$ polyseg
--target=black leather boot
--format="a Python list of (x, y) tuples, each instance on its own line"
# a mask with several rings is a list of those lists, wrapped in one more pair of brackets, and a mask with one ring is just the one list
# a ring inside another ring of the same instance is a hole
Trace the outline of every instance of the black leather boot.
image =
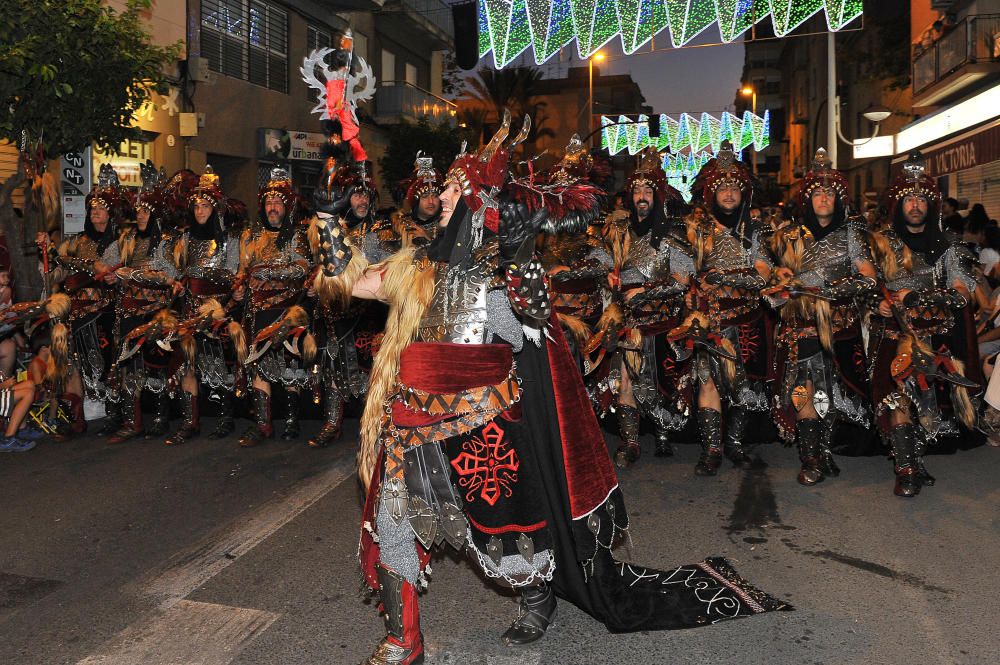
[(233, 397), (231, 393), (227, 391), (223, 391), (221, 397), (219, 420), (215, 428), (208, 434), (208, 438), (212, 440), (219, 440), (227, 437), (235, 430), (235, 425), (233, 411)]
[(165, 389), (160, 392), (155, 394), (156, 408), (153, 418), (150, 425), (145, 431), (145, 438), (158, 438), (165, 435), (168, 431), (169, 427), (170, 403), (170, 397), (168, 391)]
[(541, 585), (522, 589), (519, 615), (502, 637), (505, 643), (509, 645), (521, 645), (534, 642), (543, 637), (548, 627), (553, 623), (556, 611), (556, 597), (551, 587), (543, 582)]
[(836, 426), (836, 421), (831, 415), (829, 421), (823, 422), (821, 435), (819, 467), (824, 476), (829, 477), (836, 477), (840, 475), (840, 468), (836, 463), (831, 449)]
[(669, 431), (658, 422), (655, 427), (655, 446), (654, 455), (657, 457), (674, 457), (674, 451), (669, 440)]
[(283, 431), (281, 437), (284, 440), (297, 440), (300, 434), (299, 415), (299, 392), (286, 388), (284, 391), (285, 398), (286, 414)]
[(165, 444), (169, 446), (179, 445), (185, 443), (192, 438), (200, 434), (200, 423), (198, 401), (198, 396), (187, 392), (182, 392), (181, 410), (182, 412), (182, 424), (180, 429), (173, 435), (165, 440)]
[(239, 447), (252, 447), (257, 445), (261, 440), (273, 437), (272, 413), (271, 396), (264, 391), (254, 388), (252, 394), (256, 422), (247, 429), (239, 441)]
[(924, 486), (933, 486), (937, 479), (929, 473), (926, 468), (923, 461), (927, 446), (927, 439), (923, 431), (919, 428), (915, 428), (914, 434), (916, 439), (915, 452), (915, 458), (921, 485)]
[(120, 406), (125, 407), (121, 409), (121, 426), (108, 440), (108, 444), (114, 445), (122, 443), (138, 436), (143, 433), (141, 405), (141, 391), (134, 394), (122, 394)]
[(106, 414), (102, 426), (97, 432), (97, 436), (101, 437), (110, 436), (117, 433), (122, 424), (122, 409), (121, 400), (125, 399), (125, 395), (119, 395), (119, 401), (105, 400), (105, 410)]
[(721, 464), (723, 452), (722, 448), (721, 413), (713, 409), (701, 408), (697, 412), (697, 416), (702, 452), (695, 468), (695, 475), (702, 476), (715, 476)]
[(345, 402), (342, 396), (331, 388), (327, 388), (327, 393), (325, 397), (325, 422), (316, 436), (308, 441), (309, 446), (315, 448), (325, 447), (336, 441), (341, 436)]
[(753, 467), (753, 460), (746, 452), (743, 444), (743, 440), (748, 419), (746, 408), (741, 406), (732, 406), (727, 413), (726, 430), (724, 441), (724, 455), (737, 467), (743, 469), (749, 469)]
[(619, 433), (622, 442), (615, 454), (615, 462), (618, 467), (624, 469), (639, 459), (641, 451), (639, 441), (640, 414), (636, 407), (619, 404), (616, 411)]
[(915, 426), (911, 423), (905, 423), (894, 427), (890, 432), (890, 443), (894, 460), (895, 482), (894, 495), (904, 497), (912, 497), (919, 494), (921, 487), (919, 471), (916, 460), (916, 437)]
[(820, 468), (822, 424), (818, 419), (804, 419), (798, 421), (796, 429), (797, 445), (801, 466), (797, 479), (800, 484), (808, 486), (815, 485), (825, 478)]

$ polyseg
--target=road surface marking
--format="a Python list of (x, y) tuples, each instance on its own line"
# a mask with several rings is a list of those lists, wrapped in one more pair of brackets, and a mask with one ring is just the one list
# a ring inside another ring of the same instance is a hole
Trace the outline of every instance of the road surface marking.
[(182, 600), (178, 600), (168, 608), (158, 610), (143, 620), (127, 627), (105, 645), (101, 653), (84, 658), (77, 665), (175, 665), (226, 665), (239, 655), (246, 645), (261, 634), (278, 618), (278, 614), (257, 610)]

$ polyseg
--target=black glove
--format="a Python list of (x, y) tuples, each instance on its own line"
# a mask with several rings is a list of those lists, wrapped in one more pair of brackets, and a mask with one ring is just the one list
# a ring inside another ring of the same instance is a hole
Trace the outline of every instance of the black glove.
[(542, 208), (532, 214), (525, 205), (511, 201), (505, 201), (500, 204), (499, 211), (500, 220), (498, 232), (500, 244), (500, 253), (503, 265), (509, 265), (515, 261), (519, 249), (525, 244), (528, 239), (533, 239), (539, 232), (547, 216), (546, 210)]

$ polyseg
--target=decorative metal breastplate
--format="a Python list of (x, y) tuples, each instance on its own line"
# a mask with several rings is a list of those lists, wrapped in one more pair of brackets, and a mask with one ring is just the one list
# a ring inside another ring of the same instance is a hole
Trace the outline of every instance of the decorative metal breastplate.
[(713, 247), (707, 258), (705, 268), (722, 271), (747, 268), (753, 266), (741, 240), (728, 231), (715, 235), (713, 242)]
[(912, 261), (912, 268), (908, 271), (903, 268), (903, 242), (896, 237), (890, 237), (890, 244), (900, 270), (896, 278), (886, 282), (887, 288), (893, 291), (904, 289), (919, 291), (920, 290), (937, 288), (942, 280), (936, 265), (929, 265), (922, 255), (911, 251)]
[(629, 250), (629, 255), (626, 261), (626, 266), (637, 270), (649, 281), (653, 281), (667, 278), (670, 274), (670, 264), (668, 246), (666, 239), (662, 243), (659, 251), (650, 245), (651, 233), (643, 236), (633, 240)]
[(150, 254), (150, 248), (151, 238), (136, 235), (133, 249), (128, 262), (129, 267), (140, 269), (152, 269), (155, 257)]
[(450, 342), (464, 344), (484, 344), (487, 338), (487, 293), (491, 285), (491, 276), (486, 272), (489, 264), (480, 262), (472, 266), (459, 265), (451, 267), (443, 277), (438, 278), (433, 299), (421, 322), (420, 336), (423, 341), (436, 342)]
[(852, 273), (852, 262), (849, 251), (849, 237), (850, 229), (846, 227), (832, 232), (821, 240), (813, 243), (805, 249), (802, 264), (802, 268), (798, 275), (798, 279), (806, 286), (813, 287), (821, 287), (833, 281), (847, 276)]
[(224, 265), (225, 258), (224, 245), (220, 246), (214, 239), (210, 240), (206, 240), (194, 238), (189, 235), (187, 241), (187, 263), (189, 267), (189, 271), (194, 275), (193, 270), (200, 268), (218, 268)]

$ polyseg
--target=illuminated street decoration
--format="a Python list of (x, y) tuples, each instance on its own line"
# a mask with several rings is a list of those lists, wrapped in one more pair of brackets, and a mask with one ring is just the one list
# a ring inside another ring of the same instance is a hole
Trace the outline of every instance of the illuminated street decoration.
[[(714, 153), (707, 151), (700, 151), (692, 153), (675, 155), (668, 153), (664, 155), (662, 166), (667, 176), (668, 184), (679, 192), (687, 203), (693, 199), (692, 187), (697, 174), (705, 164), (714, 157)], [(737, 160), (741, 159), (741, 155), (737, 152)]]
[(769, 146), (769, 110), (761, 117), (747, 111), (741, 117), (725, 112), (719, 117), (704, 113), (698, 118), (685, 113), (676, 118), (660, 114), (660, 136), (654, 139), (649, 136), (647, 116), (641, 114), (636, 117), (620, 116), (601, 116), (602, 148), (607, 149), (612, 156), (624, 150), (634, 155), (649, 146), (675, 153), (709, 150), (714, 154), (724, 140), (729, 140), (736, 150), (742, 150), (752, 145), (757, 152)]
[(668, 29), (672, 46), (682, 48), (708, 27), (717, 23), (723, 43), (732, 42), (755, 24), (770, 16), (776, 36), (783, 37), (820, 11), (825, 11), (828, 30), (837, 31), (862, 14), (864, 0), (479, 0), (479, 51), (481, 57), (492, 51), (495, 66), (502, 69), (531, 46), (536, 64), (542, 64), (575, 39), (580, 57), (587, 58), (615, 37), (619, 36), (626, 55), (634, 52), (662, 31)]

